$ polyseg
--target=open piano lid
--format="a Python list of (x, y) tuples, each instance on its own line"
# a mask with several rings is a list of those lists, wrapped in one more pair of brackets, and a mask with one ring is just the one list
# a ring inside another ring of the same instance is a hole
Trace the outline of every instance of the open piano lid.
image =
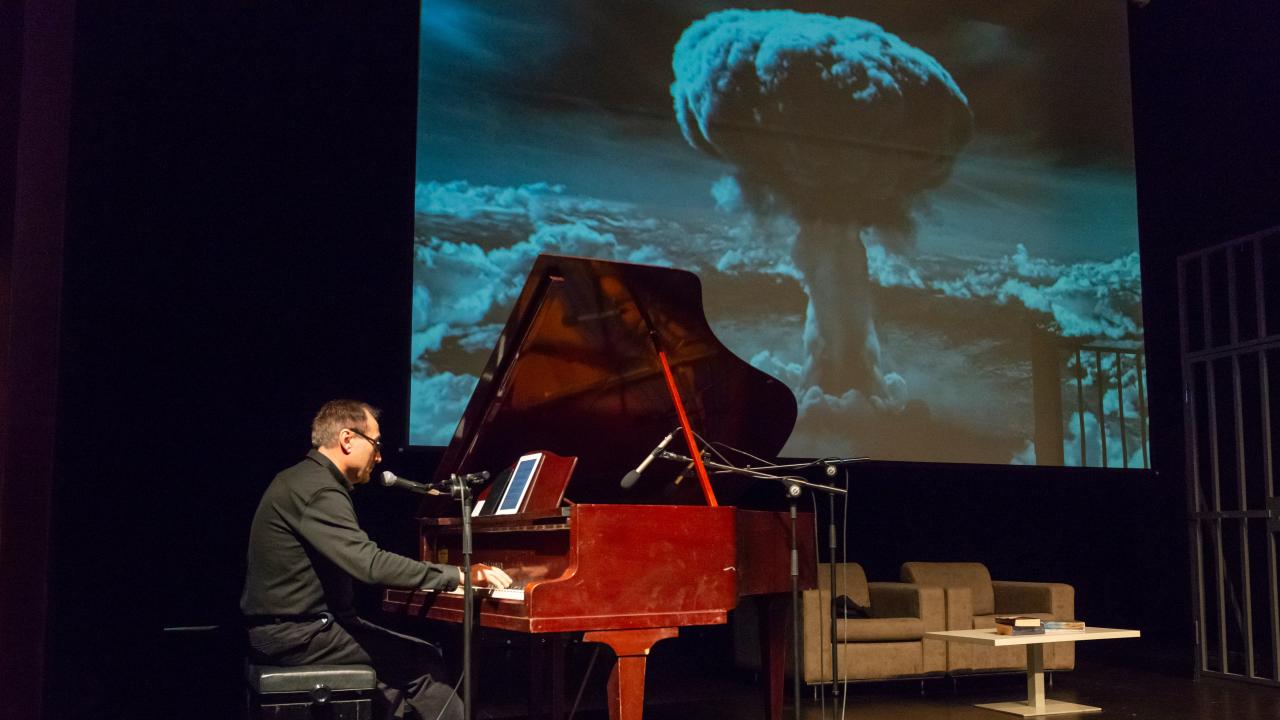
[[(545, 254), (538, 256), (437, 469), (436, 477), (487, 470), (494, 474), (512, 465), (521, 454), (540, 449), (580, 459), (564, 497), (574, 502), (702, 504), (696, 478), (674, 483), (684, 466), (667, 461), (657, 461), (631, 490), (620, 489), (619, 480), (680, 423), (663, 374), (656, 348), (665, 350), (693, 429), (705, 440), (724, 443), (765, 458), (773, 458), (789, 438), (798, 413), (794, 395), (783, 383), (738, 358), (718, 341), (703, 315), (701, 283), (692, 272), (653, 266)], [(713, 483), (721, 503), (732, 504), (742, 479), (724, 479)], [(668, 449), (688, 454), (679, 436)]]

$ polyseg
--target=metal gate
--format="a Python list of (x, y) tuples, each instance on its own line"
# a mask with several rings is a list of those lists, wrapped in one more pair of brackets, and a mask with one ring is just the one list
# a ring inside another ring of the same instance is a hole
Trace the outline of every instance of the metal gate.
[(1277, 535), (1280, 530), (1280, 501), (1277, 497), (1276, 465), (1280, 460), (1280, 293), (1280, 231), (1279, 227), (1178, 258), (1178, 272), (1190, 537), (1198, 673), (1280, 685), (1280, 599), (1277, 574)]

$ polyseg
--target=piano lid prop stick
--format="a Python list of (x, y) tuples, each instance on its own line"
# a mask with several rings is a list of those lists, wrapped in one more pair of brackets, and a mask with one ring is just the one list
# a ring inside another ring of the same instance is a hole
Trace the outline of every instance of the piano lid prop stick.
[(697, 444), (671, 370), (665, 350), (659, 349), (657, 351), (670, 394), (677, 411), (681, 427), (695, 467), (704, 496), (709, 506), (717, 508), (718, 504), (715, 496)]

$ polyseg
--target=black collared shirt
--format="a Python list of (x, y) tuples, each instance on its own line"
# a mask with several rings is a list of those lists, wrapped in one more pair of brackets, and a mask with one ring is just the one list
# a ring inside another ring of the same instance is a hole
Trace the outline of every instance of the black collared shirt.
[(265, 492), (255, 514), (250, 532), (246, 581), (240, 604), (243, 614), (251, 616), (296, 616), (331, 612), (340, 617), (353, 614), (353, 579), (369, 584), (401, 588), (454, 589), (462, 580), (455, 566), (429, 564), (380, 549), (359, 526), (350, 495), (350, 486), (336, 466), (317, 450), (312, 450), (302, 461), (278, 474)]

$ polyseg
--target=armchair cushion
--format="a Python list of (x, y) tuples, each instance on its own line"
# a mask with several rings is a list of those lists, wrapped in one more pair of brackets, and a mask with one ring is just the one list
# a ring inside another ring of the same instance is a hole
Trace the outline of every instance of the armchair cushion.
[(836, 627), (837, 638), (841, 642), (885, 642), (918, 641), (922, 639), (926, 628), (922, 619), (911, 617), (900, 617), (898, 618), (879, 618), (845, 619), (837, 620)]
[(1045, 619), (1074, 620), (1074, 590), (1071, 585), (1060, 583), (1004, 581), (993, 581), (995, 604), (994, 614), (1045, 614)]
[[(842, 563), (836, 565), (836, 596), (847, 596), (851, 601), (864, 608), (869, 608), (871, 604), (871, 598), (865, 572), (859, 564), (853, 563)], [(827, 592), (830, 588), (830, 563), (819, 563), (817, 567), (817, 588)]]
[(919, 562), (907, 562), (902, 565), (901, 578), (904, 582), (948, 588), (967, 588), (970, 592), (972, 615), (990, 615), (996, 612), (994, 592), (991, 576), (985, 565), (978, 563), (951, 562), (947, 563)]
[(860, 605), (846, 595), (840, 595), (835, 598), (834, 602), (836, 615), (843, 618), (866, 618), (870, 617), (870, 610), (869, 606)]
[(897, 618), (904, 617), (921, 619), (925, 631), (946, 630), (945, 619), (944, 594), (942, 588), (922, 587), (901, 583), (879, 582), (869, 583), (869, 590), (875, 604), (874, 617), (887, 618)]

